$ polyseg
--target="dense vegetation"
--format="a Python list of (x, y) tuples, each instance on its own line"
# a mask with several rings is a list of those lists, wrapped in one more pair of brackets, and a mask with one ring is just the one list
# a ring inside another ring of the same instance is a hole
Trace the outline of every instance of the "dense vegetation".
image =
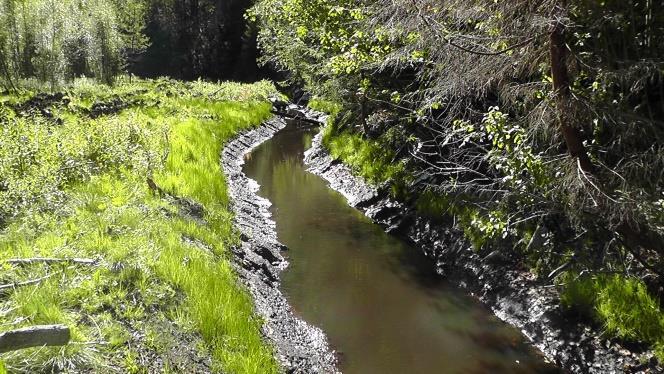
[[(271, 105), (265, 99), (276, 90), (270, 83), (217, 85), (200, 82), (182, 83), (169, 80), (120, 82), (112, 88), (81, 79), (54, 95), (28, 91), (0, 96), (0, 240), (1, 284), (16, 284), (15, 289), (4, 290), (0, 302), (0, 332), (34, 324), (66, 324), (72, 329), (72, 342), (64, 347), (36, 348), (3, 354), (0, 367), (18, 373), (74, 371), (79, 372), (168, 372), (217, 371), (245, 373), (269, 373), (277, 371), (272, 349), (260, 338), (260, 322), (253, 314), (253, 303), (237, 281), (230, 263), (228, 248), (240, 240), (232, 225), (226, 184), (218, 163), (222, 144), (239, 131), (257, 125), (270, 116)], [(87, 258), (95, 263), (82, 263), (74, 261), (21, 263), (12, 260), (37, 257), (62, 259)]]
[(196, 79), (200, 77), (211, 79), (255, 80), (260, 74), (256, 61), (256, 31), (244, 21), (243, 15), (250, 3), (246, 0), (213, 1), (209, 0), (103, 0), (82, 1), (75, 0), (1, 0), (0, 5), (0, 66), (0, 86), (6, 90), (16, 90), (27, 84), (38, 87), (40, 82), (48, 82), (53, 89), (78, 77), (91, 77), (111, 85), (117, 77), (126, 72), (148, 77), (169, 76), (184, 79)]
[(210, 79), (228, 79), (243, 81), (251, 81), (265, 74), (258, 68), (256, 42), (257, 30), (252, 25), (245, 22), (244, 13), (251, 4), (251, 0), (142, 0), (147, 6), (147, 22), (145, 33), (151, 42), (143, 55), (136, 59), (130, 70), (142, 76), (154, 77), (164, 75), (186, 79), (195, 79), (199, 77)]
[[(237, 286), (226, 252), (238, 239), (231, 225), (225, 182), (217, 164), (221, 145), (238, 131), (258, 124), (271, 114), (265, 97), (276, 90), (271, 84), (237, 85), (138, 79), (134, 76), (252, 80), (261, 74), (256, 63), (256, 42), (260, 43), (264, 63), (315, 95), (311, 106), (334, 114), (323, 139), (332, 154), (353, 167), (357, 172), (434, 219), (453, 223), (482, 256), (499, 248), (505, 257), (527, 266), (541, 281), (559, 286), (562, 305), (602, 324), (611, 336), (648, 343), (664, 361), (664, 315), (661, 300), (664, 293), (664, 9), (651, 0), (434, 1), (338, 0), (0, 0), (0, 258), (4, 293), (0, 299), (0, 331), (33, 324), (62, 323), (72, 327), (74, 343), (62, 348), (31, 349), (3, 355), (0, 368), (16, 372), (60, 370), (181, 371), (200, 365), (230, 372), (276, 372), (272, 350), (263, 343), (247, 294)], [(32, 257), (65, 258), (65, 262), (20, 261)], [(174, 354), (182, 345), (193, 348)]]
[(435, 218), (450, 217), (481, 254), (500, 248), (506, 256), (526, 264), (544, 281), (560, 284), (564, 302), (604, 324), (608, 332), (623, 338), (650, 342), (664, 359), (664, 317), (660, 302), (664, 280), (664, 179), (664, 125), (664, 9), (651, 0), (605, 1), (457, 1), (311, 0), (259, 0), (248, 16), (260, 24), (259, 43), (268, 61), (289, 72), (291, 78), (319, 97), (314, 106), (325, 104), (339, 115), (326, 131), (325, 142), (332, 154), (348, 163), (373, 182), (390, 188), (394, 196), (417, 206), (421, 212)]

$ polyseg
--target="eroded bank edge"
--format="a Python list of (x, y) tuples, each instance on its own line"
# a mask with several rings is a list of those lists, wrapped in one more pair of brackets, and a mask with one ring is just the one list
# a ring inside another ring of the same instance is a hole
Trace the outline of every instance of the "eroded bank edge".
[(279, 288), (279, 275), (289, 264), (280, 253), (286, 249), (277, 239), (275, 222), (271, 218), (269, 201), (257, 195), (260, 186), (242, 172), (245, 155), (286, 126), (286, 121), (280, 117), (275, 117), (256, 129), (243, 133), (227, 144), (222, 152), (221, 163), (226, 176), (235, 216), (235, 225), (241, 233), (242, 244), (233, 249), (233, 263), (241, 281), (249, 290), (255, 305), (256, 312), (264, 321), (262, 332), (267, 339), (274, 345), (277, 358), (284, 371), (290, 373), (337, 373), (335, 352), (330, 348), (325, 335), (319, 328), (310, 325), (294, 315), (290, 306)]
[(647, 360), (647, 351), (634, 347), (626, 348), (619, 341), (603, 338), (601, 329), (566, 319), (559, 302), (559, 295), (556, 289), (538, 281), (527, 271), (519, 270), (517, 265), (503, 263), (499, 256), (481, 258), (464, 238), (462, 232), (451, 227), (444, 227), (416, 214), (415, 209), (390, 198), (389, 194), (370, 185), (360, 177), (355, 176), (347, 166), (333, 159), (324, 148), (321, 133), (314, 138), (312, 146), (305, 154), (305, 163), (311, 172), (327, 180), (332, 188), (345, 196), (350, 205), (360, 210), (390, 233), (395, 234), (413, 243), (429, 257), (435, 260), (438, 273), (444, 273), (449, 280), (477, 298), (490, 308), (497, 317), (520, 330), (534, 347), (540, 351), (546, 359), (573, 373), (622, 373), (659, 372), (652, 361)]

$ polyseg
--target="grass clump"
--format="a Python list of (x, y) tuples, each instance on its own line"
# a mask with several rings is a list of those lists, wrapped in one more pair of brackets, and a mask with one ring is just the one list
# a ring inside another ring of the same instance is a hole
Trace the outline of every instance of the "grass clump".
[[(14, 351), (0, 357), (8, 371), (22, 373), (61, 371), (123, 372), (202, 371), (210, 369), (232, 373), (273, 373), (278, 371), (271, 347), (261, 340), (259, 319), (254, 316), (250, 297), (238, 283), (228, 258), (228, 248), (238, 242), (238, 234), (233, 230), (226, 183), (218, 161), (223, 144), (239, 131), (258, 125), (270, 116), (270, 104), (264, 99), (275, 89), (265, 82), (255, 85), (192, 83), (160, 80), (131, 83), (111, 88), (82, 81), (69, 88), (67, 101), (47, 103), (51, 118), (34, 111), (17, 111), (29, 97), (19, 97), (0, 109), (0, 249), (1, 283), (18, 282), (48, 276), (39, 284), (20, 288), (0, 299), (0, 331), (43, 323), (63, 323), (72, 329), (72, 343), (66, 346)], [(6, 259), (31, 257), (95, 258), (95, 265), (37, 263), (21, 266), (8, 264)], [(110, 113), (96, 115), (88, 109), (110, 98), (122, 99), (127, 104)], [(145, 179), (151, 178), (167, 195), (154, 192)], [(184, 208), (184, 203), (202, 207), (196, 213)], [(162, 364), (145, 360), (145, 356), (161, 358)]]
[(402, 181), (406, 173), (404, 164), (400, 162), (395, 162), (395, 155), (391, 148), (383, 144), (378, 140), (365, 139), (361, 135), (346, 131), (338, 131), (335, 120), (341, 109), (339, 104), (314, 97), (307, 105), (311, 108), (329, 114), (329, 124), (323, 130), (323, 143), (333, 157), (342, 161), (353, 169), (357, 173), (372, 183), (377, 185), (389, 182), (396, 185), (396, 181)]
[(346, 132), (332, 136), (324, 137), (324, 142), (333, 157), (341, 160), (348, 165), (357, 173), (373, 184), (380, 184), (388, 182), (401, 181), (405, 173), (405, 168), (403, 163), (395, 161), (394, 153), (387, 147), (382, 146), (378, 141), (363, 139), (360, 135)]
[(331, 118), (335, 118), (339, 114), (341, 110), (341, 105), (332, 101), (326, 100), (317, 97), (313, 97), (308, 103), (308, 107), (312, 109), (320, 112), (327, 113)]
[(581, 314), (592, 318), (603, 325), (607, 334), (631, 341), (640, 341), (650, 344), (654, 349), (660, 361), (664, 361), (664, 314), (658, 301), (650, 295), (644, 283), (638, 279), (625, 277), (621, 275), (605, 275), (574, 277), (568, 275), (569, 280), (561, 294), (561, 300), (564, 306), (575, 310)]

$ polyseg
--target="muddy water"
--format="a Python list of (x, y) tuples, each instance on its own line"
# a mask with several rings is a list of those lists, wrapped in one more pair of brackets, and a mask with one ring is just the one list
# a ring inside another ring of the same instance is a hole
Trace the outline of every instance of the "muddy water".
[(310, 146), (314, 131), (287, 128), (248, 155), (244, 172), (262, 186), (258, 194), (271, 200), (279, 240), (291, 249), (286, 255), (291, 265), (282, 275), (282, 288), (294, 309), (302, 318), (324, 330), (334, 348), (340, 352), (340, 368), (345, 373), (369, 374), (376, 373), (533, 373), (556, 372), (529, 349), (519, 332), (496, 319), (485, 307), (437, 277), (430, 262), (413, 247), (385, 233), (355, 209), (349, 207), (342, 196), (329, 188), (321, 178), (307, 172), (303, 164), (303, 152)]

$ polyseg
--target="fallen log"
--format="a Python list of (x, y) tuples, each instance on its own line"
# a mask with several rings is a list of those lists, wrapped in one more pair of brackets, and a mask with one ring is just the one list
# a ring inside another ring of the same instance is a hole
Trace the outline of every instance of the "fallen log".
[(16, 265), (24, 265), (36, 263), (45, 263), (49, 264), (56, 263), (67, 263), (87, 265), (93, 265), (98, 261), (94, 259), (82, 258), (47, 258), (38, 257), (34, 258), (9, 259), (4, 262)]
[(324, 125), (324, 123), (320, 121), (314, 119), (308, 118), (305, 116), (295, 115), (285, 112), (273, 110), (272, 109), (271, 113), (277, 115), (293, 120), (320, 126), (320, 125)]
[(0, 353), (3, 353), (16, 350), (34, 347), (51, 346), (59, 346), (66, 345), (69, 341), (71, 336), (70, 329), (64, 325), (41, 325), (39, 326), (33, 326), (4, 332), (0, 334)]

